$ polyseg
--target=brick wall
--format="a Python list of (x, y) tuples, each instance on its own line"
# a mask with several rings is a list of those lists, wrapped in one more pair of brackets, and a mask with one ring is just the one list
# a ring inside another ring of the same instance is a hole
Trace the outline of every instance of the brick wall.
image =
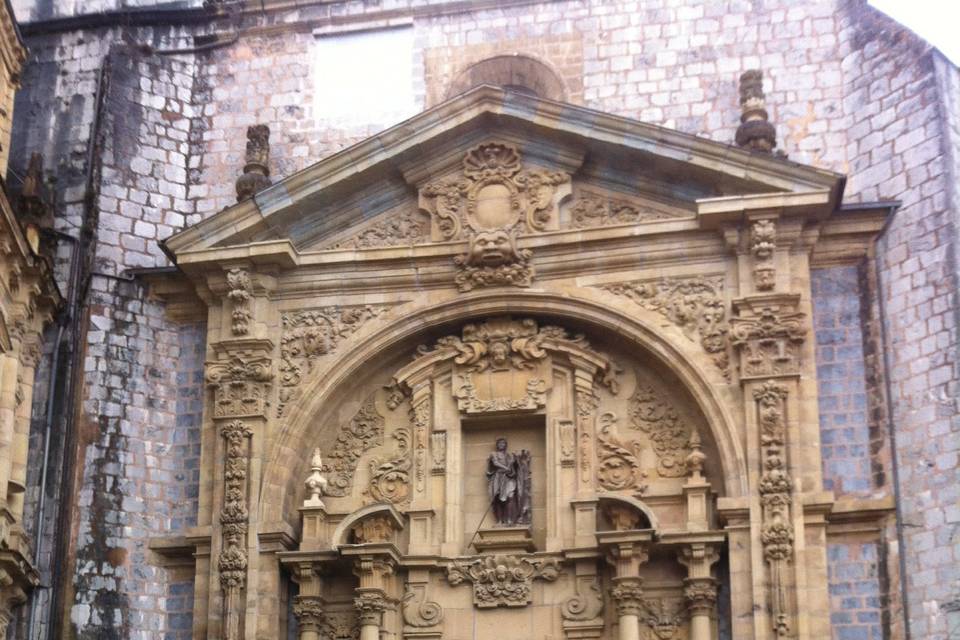
[(885, 631), (887, 620), (885, 616), (885, 587), (883, 579), (882, 550), (876, 542), (829, 543), (828, 548), (832, 635), (834, 640), (878, 640), (889, 637)]

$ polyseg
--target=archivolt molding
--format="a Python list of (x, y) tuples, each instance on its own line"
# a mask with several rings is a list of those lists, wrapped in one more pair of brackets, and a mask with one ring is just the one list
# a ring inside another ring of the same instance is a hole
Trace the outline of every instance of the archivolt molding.
[[(534, 290), (487, 291), (447, 298), (425, 306), (413, 303), (392, 309), (359, 328), (340, 358), (315, 369), (300, 385), (303, 401), (291, 405), (287, 418), (280, 428), (265, 469), (261, 517), (266, 521), (280, 521), (286, 517), (282, 509), (286, 492), (294, 488), (288, 481), (291, 474), (299, 478), (306, 474), (307, 455), (298, 468), (290, 468), (282, 451), (301, 450), (322, 439), (324, 426), (317, 423), (315, 418), (343, 384), (353, 379), (373, 360), (415, 341), (416, 336), (432, 327), (509, 314), (526, 314), (568, 319), (579, 326), (591, 326), (599, 333), (618, 336), (642, 349), (676, 375), (680, 383), (688, 389), (704, 414), (718, 448), (723, 471), (726, 496), (740, 496), (747, 492), (746, 462), (728, 398), (721, 400), (716, 394), (715, 379), (699, 366), (696, 352), (682, 350), (682, 346), (665, 338), (657, 327), (637, 314), (616, 309), (607, 297), (586, 288), (562, 294)], [(460, 354), (453, 346), (445, 345), (413, 363), (397, 374), (398, 381), (403, 379), (403, 371), (430, 365), (434, 359), (443, 360)], [(592, 442), (578, 442), (578, 451), (593, 449)], [(599, 369), (603, 370), (603, 360), (589, 354)]]

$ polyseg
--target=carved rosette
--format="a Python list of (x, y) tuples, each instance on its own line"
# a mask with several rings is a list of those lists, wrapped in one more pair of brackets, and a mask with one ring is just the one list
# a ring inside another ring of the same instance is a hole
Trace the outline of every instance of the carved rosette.
[(297, 620), (300, 632), (309, 631), (318, 632), (321, 630), (324, 620), (323, 601), (321, 597), (317, 596), (305, 596), (299, 595), (294, 598), (293, 607), (293, 614)]
[(759, 486), (762, 510), (761, 542), (765, 559), (769, 568), (772, 610), (772, 624), (778, 637), (789, 634), (789, 615), (787, 611), (787, 598), (784, 578), (785, 568), (791, 561), (793, 553), (793, 534), (790, 511), (792, 484), (786, 471), (786, 427), (785, 408), (788, 391), (786, 387), (771, 380), (754, 389), (753, 396), (757, 406), (757, 415), (760, 433), (762, 473)]
[(360, 626), (380, 626), (382, 621), (383, 613), (390, 607), (390, 603), (386, 596), (386, 594), (379, 590), (366, 590), (361, 592), (354, 598), (354, 607), (357, 613)]
[(268, 400), (268, 392), (273, 375), (270, 359), (265, 357), (249, 358), (234, 357), (227, 361), (207, 363), (206, 383), (214, 392), (213, 418), (224, 418), (261, 416), (265, 413)]
[(805, 338), (806, 330), (804, 314), (792, 311), (792, 304), (783, 305), (772, 303), (770, 305), (748, 310), (748, 315), (733, 318), (731, 322), (730, 340), (739, 355), (741, 379), (782, 375), (796, 375), (800, 374), (801, 358), (801, 346)]
[(282, 313), (281, 319), (282, 329), (279, 374), (280, 391), (277, 412), (278, 417), (282, 417), (287, 406), (296, 395), (303, 380), (313, 369), (314, 363), (318, 358), (334, 353), (340, 342), (351, 335), (367, 322), (386, 312), (389, 307), (385, 305), (367, 305), (351, 307), (330, 306), (316, 309)]
[(531, 252), (517, 248), (517, 235), (522, 232), (530, 233), (557, 228), (556, 200), (557, 188), (571, 180), (566, 173), (538, 170), (523, 170), (519, 151), (512, 145), (494, 142), (478, 145), (467, 152), (462, 163), (462, 177), (452, 180), (436, 181), (425, 186), (421, 192), (421, 204), (432, 216), (434, 230), (441, 240), (455, 240), (465, 234), (469, 244), (468, 253), (455, 259), (460, 270), (455, 281), (460, 292), (488, 286), (530, 286), (534, 271), (529, 263)]
[(610, 596), (616, 607), (618, 617), (629, 616), (642, 616), (644, 611), (643, 598), (642, 579), (638, 577), (621, 577), (619, 578), (614, 578), (614, 583), (610, 590)]
[(253, 287), (249, 273), (243, 268), (232, 268), (226, 273), (227, 282), (229, 289), (226, 296), (232, 303), (232, 335), (240, 336), (248, 334), (253, 315), (250, 308), (253, 295)]
[(643, 280), (605, 284), (598, 287), (615, 295), (625, 297), (642, 308), (659, 313), (681, 329), (689, 339), (698, 341), (725, 378), (729, 379), (729, 360), (726, 337), (728, 331), (726, 305), (723, 293), (723, 277), (670, 278), (650, 281)]
[(474, 603), (477, 608), (512, 607), (524, 607), (531, 603), (532, 580), (539, 579), (550, 582), (555, 581), (559, 575), (559, 564), (556, 559), (537, 559), (529, 557), (512, 555), (494, 555), (467, 561), (454, 561), (447, 567), (447, 581), (454, 586), (468, 581), (473, 584)]

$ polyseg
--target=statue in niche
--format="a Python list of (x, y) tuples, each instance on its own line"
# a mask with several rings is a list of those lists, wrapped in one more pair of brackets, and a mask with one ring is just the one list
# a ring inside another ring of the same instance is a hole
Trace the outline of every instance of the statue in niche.
[(497, 526), (506, 526), (529, 525), (531, 521), (531, 479), (530, 475), (531, 455), (529, 451), (524, 449), (517, 453), (507, 451), (507, 440), (501, 437), (496, 440), (496, 449), (489, 455), (487, 473), (489, 498)]

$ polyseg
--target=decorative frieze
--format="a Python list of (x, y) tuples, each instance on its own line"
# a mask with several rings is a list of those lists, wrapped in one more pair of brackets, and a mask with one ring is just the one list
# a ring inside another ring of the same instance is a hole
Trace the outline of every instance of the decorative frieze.
[(684, 463), (687, 454), (690, 429), (683, 421), (667, 395), (656, 392), (654, 388), (642, 381), (640, 373), (636, 372), (637, 385), (634, 393), (629, 400), (628, 411), (631, 428), (647, 434), (654, 452), (657, 456), (657, 472), (662, 477), (680, 477), (685, 475), (686, 469)]
[(570, 226), (574, 229), (639, 223), (673, 218), (673, 215), (647, 207), (639, 207), (625, 200), (613, 198), (589, 192), (582, 192), (574, 201), (570, 208)]
[(447, 567), (447, 581), (454, 586), (468, 581), (473, 585), (474, 603), (477, 608), (510, 607), (525, 607), (531, 602), (532, 580), (538, 579), (550, 582), (555, 581), (559, 575), (559, 563), (554, 559), (541, 559), (524, 556), (510, 555), (493, 555), (466, 561), (454, 561)]
[(598, 287), (615, 295), (625, 297), (644, 309), (657, 312), (681, 329), (686, 337), (699, 343), (725, 377), (729, 379), (729, 360), (726, 337), (728, 330), (726, 305), (723, 292), (723, 276), (714, 277), (666, 278), (658, 280), (640, 280), (599, 285)]
[(298, 392), (298, 388), (304, 378), (312, 372), (316, 359), (333, 353), (341, 341), (350, 336), (367, 322), (386, 312), (389, 305), (365, 305), (349, 307), (333, 306), (314, 309), (283, 313), (281, 317), (282, 330), (279, 375), (280, 390), (277, 414), (282, 417), (286, 408)]
[(430, 242), (430, 220), (418, 210), (407, 210), (392, 215), (388, 214), (383, 220), (365, 228), (351, 236), (336, 243), (330, 249), (365, 249), (415, 245)]

